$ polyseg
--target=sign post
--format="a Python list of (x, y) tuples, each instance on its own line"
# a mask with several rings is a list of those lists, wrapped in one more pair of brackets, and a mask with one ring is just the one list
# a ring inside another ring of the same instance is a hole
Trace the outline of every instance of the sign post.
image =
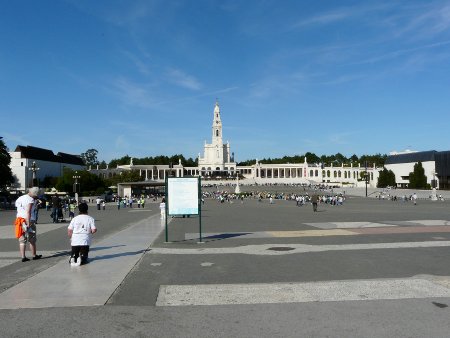
[(168, 235), (168, 222), (167, 220), (169, 216), (183, 216), (198, 215), (199, 221), (199, 243), (202, 243), (201, 208), (201, 181), (200, 177), (166, 177), (166, 205), (165, 238), (166, 242), (169, 242)]

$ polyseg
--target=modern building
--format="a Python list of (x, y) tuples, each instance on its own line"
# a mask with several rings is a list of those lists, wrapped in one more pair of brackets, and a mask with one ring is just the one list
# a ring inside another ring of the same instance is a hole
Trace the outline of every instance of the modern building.
[(84, 163), (79, 156), (60, 152), (55, 155), (51, 150), (30, 146), (20, 146), (19, 144), (13, 152), (9, 152), (11, 159), (10, 167), (15, 181), (13, 184), (13, 190), (24, 191), (33, 185), (33, 174), (35, 175), (35, 179), (40, 182), (46, 177), (58, 177), (62, 176), (64, 168), (69, 168), (73, 170), (81, 170), (85, 169)]
[(450, 151), (439, 152), (434, 150), (429, 151), (424, 151), (420, 152), (416, 151), (408, 151), (391, 153), (387, 158), (385, 164), (386, 169), (393, 171), (396, 177), (397, 187), (407, 188), (409, 184), (409, 174), (414, 171), (414, 165), (420, 161), (424, 169), (424, 173), (427, 178), (427, 182), (431, 187), (441, 189), (450, 189)]

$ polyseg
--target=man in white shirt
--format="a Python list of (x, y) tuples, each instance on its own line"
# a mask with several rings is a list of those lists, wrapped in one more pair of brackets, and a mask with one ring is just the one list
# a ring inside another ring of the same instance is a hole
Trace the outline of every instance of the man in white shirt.
[(80, 214), (73, 218), (68, 227), (68, 234), (71, 239), (71, 247), (72, 249), (70, 261), (71, 265), (75, 265), (78, 266), (82, 264), (86, 264), (88, 259), (89, 247), (91, 243), (91, 235), (98, 231), (95, 225), (95, 219), (88, 215), (88, 206), (86, 203), (82, 203), (78, 206)]
[(28, 194), (23, 195), (16, 200), (15, 205), (17, 209), (17, 213), (15, 223), (15, 234), (19, 241), (19, 248), (22, 260), (22, 262), (26, 262), (30, 260), (25, 253), (26, 247), (26, 243), (29, 242), (31, 252), (33, 256), (33, 260), (41, 259), (42, 255), (36, 255), (36, 228), (35, 219), (33, 220), (31, 215), (34, 204), (39, 192), (39, 187), (34, 187), (29, 189)]
[(97, 210), (100, 210), (100, 206), (102, 201), (103, 200), (99, 197), (98, 196), (96, 200)]

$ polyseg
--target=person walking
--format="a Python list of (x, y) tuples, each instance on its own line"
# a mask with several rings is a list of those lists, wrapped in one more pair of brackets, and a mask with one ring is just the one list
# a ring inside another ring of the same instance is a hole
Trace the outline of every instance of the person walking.
[(102, 199), (98, 196), (96, 200), (97, 210), (101, 210), (101, 203)]
[(89, 248), (91, 243), (91, 235), (97, 232), (94, 218), (88, 215), (88, 205), (85, 203), (81, 203), (78, 207), (79, 211), (79, 215), (73, 218), (68, 227), (68, 235), (71, 239), (71, 256), (69, 262), (72, 266), (78, 266), (87, 263), (88, 259)]
[(412, 198), (414, 205), (417, 205), (417, 195), (415, 192), (412, 196)]
[(159, 206), (160, 208), (161, 219), (164, 219), (166, 216), (166, 207), (165, 198), (163, 198)]
[(313, 211), (316, 212), (317, 212), (317, 208), (319, 200), (319, 196), (317, 194), (313, 194), (311, 198), (312, 205), (313, 207)]
[(59, 197), (55, 194), (52, 198), (52, 214), (53, 223), (58, 223), (58, 221), (61, 205), (61, 201)]
[(29, 261), (30, 259), (26, 257), (26, 243), (29, 243), (31, 252), (34, 260), (41, 259), (42, 255), (36, 255), (36, 230), (35, 217), (33, 220), (33, 207), (36, 208), (35, 198), (37, 198), (39, 191), (38, 187), (29, 188), (29, 193), (23, 195), (17, 199), (15, 205), (17, 209), (17, 213), (15, 223), (15, 235), (19, 242), (19, 249), (22, 261), (23, 262)]

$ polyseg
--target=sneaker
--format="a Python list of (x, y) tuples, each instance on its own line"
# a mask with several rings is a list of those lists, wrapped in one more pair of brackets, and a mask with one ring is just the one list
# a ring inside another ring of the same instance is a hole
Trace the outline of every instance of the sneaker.
[(30, 260), (29, 258), (25, 257), (23, 259), (22, 257), (22, 262), (26, 262)]
[(42, 255), (37, 255), (32, 258), (34, 260), (38, 260), (42, 258)]
[(71, 266), (80, 266), (81, 264), (81, 259), (77, 259), (77, 261), (72, 263), (71, 262)]
[(69, 264), (71, 264), (75, 262), (74, 259), (74, 257), (71, 257), (69, 260)]

